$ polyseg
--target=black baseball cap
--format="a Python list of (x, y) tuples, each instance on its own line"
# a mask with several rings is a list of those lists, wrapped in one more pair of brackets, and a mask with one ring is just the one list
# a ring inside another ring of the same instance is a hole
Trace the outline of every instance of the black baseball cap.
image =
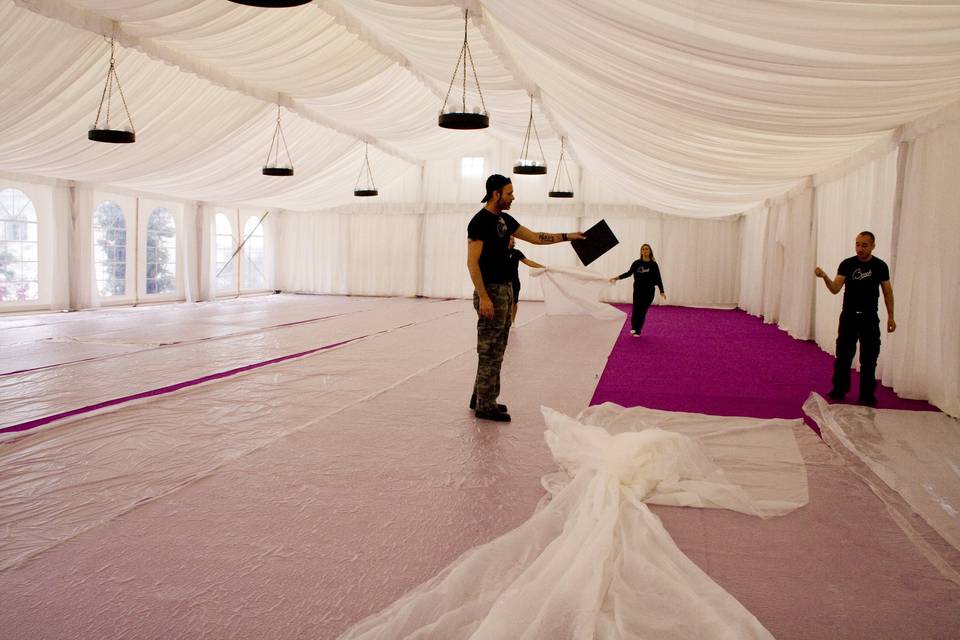
[(512, 183), (511, 179), (499, 174), (491, 174), (486, 181), (486, 194), (481, 202), (487, 202), (492, 196), (493, 192), (501, 190), (505, 186)]

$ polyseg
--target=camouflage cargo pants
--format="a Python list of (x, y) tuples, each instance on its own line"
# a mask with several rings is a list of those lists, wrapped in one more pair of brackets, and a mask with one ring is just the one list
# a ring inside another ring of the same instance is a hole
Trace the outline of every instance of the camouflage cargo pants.
[(474, 291), (473, 301), (474, 307), (478, 312), (477, 339), (478, 367), (474, 390), (477, 400), (476, 407), (478, 411), (495, 411), (500, 389), (500, 371), (511, 325), (513, 298), (512, 284), (492, 284), (485, 286), (493, 304), (494, 310), (493, 319), (488, 319), (479, 315), (479, 295)]

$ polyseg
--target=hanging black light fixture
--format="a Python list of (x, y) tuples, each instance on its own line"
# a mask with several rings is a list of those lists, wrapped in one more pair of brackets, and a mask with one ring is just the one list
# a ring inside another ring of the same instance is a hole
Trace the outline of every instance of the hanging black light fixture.
[[(111, 48), (110, 61), (104, 88), (94, 124), (88, 131), (88, 140), (116, 144), (127, 144), (135, 142), (136, 136), (129, 110), (125, 101), (116, 71), (115, 48), (115, 39), (111, 37), (110, 44)], [(112, 95), (114, 82), (121, 99), (128, 125), (121, 129), (115, 129), (110, 127)], [(100, 120), (102, 113), (105, 117), (102, 127)], [(104, 105), (106, 107), (104, 115)]]
[[(533, 97), (531, 94), (530, 101), (530, 113), (527, 127), (521, 151), (520, 160), (513, 166), (513, 173), (523, 175), (545, 175), (547, 172), (547, 168), (544, 155), (537, 130), (535, 124), (533, 114)], [(531, 138), (531, 131), (535, 139), (540, 150), (540, 160), (529, 158), (529, 150)]]
[[(561, 136), (561, 150), (559, 159), (557, 165), (557, 171), (553, 185), (548, 193), (548, 197), (557, 198), (573, 198), (574, 194), (572, 190), (572, 180), (566, 165), (564, 156), (565, 148), (565, 138)], [(569, 190), (557, 189), (562, 171), (566, 176), (567, 182), (570, 186)]]
[[(469, 45), (467, 35), (469, 10), (465, 10), (464, 25), (464, 36), (463, 45), (446, 95), (439, 114), (438, 123), (441, 128), (461, 130), (470, 130), (483, 129), (489, 127), (489, 117), (486, 109)], [(467, 65), (468, 59), (472, 69), (476, 88), (482, 105), (474, 108), (472, 112), (468, 112), (466, 103)], [(463, 67), (461, 111), (447, 110), (447, 102), (462, 62)]]
[[(368, 146), (365, 142), (365, 147), (364, 160), (354, 188), (354, 196), (359, 197), (367, 197), (378, 196), (378, 191), (374, 183), (368, 157)], [(362, 178), (365, 178), (363, 186), (359, 186)]]
[(254, 7), (267, 8), (282, 8), (299, 6), (308, 4), (313, 0), (277, 0), (273, 1), (267, 0), (229, 0), (237, 4)]
[[(294, 170), (288, 148), (282, 131), (281, 122), (280, 106), (278, 103), (276, 126), (268, 153), (267, 159), (261, 173), (267, 176), (294, 176)], [(282, 164), (280, 160), (280, 150), (281, 144), (286, 160), (286, 164)]]

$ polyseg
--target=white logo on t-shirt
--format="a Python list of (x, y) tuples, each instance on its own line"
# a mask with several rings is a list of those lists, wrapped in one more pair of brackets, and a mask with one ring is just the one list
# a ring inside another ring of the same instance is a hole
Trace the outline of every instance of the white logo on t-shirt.
[(650, 272), (650, 268), (641, 266), (640, 268), (639, 266), (636, 272), (639, 274), (644, 274)]
[(502, 217), (498, 217), (497, 222), (497, 231), (500, 238), (504, 238), (508, 233), (508, 228), (506, 223)]
[(864, 271), (858, 268), (853, 271), (852, 278), (854, 280), (862, 280), (868, 278), (872, 276), (872, 269)]

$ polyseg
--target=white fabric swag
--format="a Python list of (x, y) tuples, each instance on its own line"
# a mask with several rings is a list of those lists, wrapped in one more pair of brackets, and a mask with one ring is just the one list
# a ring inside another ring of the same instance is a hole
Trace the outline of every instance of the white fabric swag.
[(681, 552), (647, 503), (698, 508), (723, 508), (762, 518), (786, 514), (808, 502), (805, 467), (791, 429), (801, 421), (742, 419), (625, 408), (608, 403), (587, 409), (575, 420), (543, 406), (546, 441), (560, 470), (541, 480), (549, 495), (547, 503), (515, 530), (465, 553), (434, 578), (345, 632), (340, 640), (437, 638), (468, 639), (531, 638), (616, 640), (630, 638), (773, 638), (756, 618)]

